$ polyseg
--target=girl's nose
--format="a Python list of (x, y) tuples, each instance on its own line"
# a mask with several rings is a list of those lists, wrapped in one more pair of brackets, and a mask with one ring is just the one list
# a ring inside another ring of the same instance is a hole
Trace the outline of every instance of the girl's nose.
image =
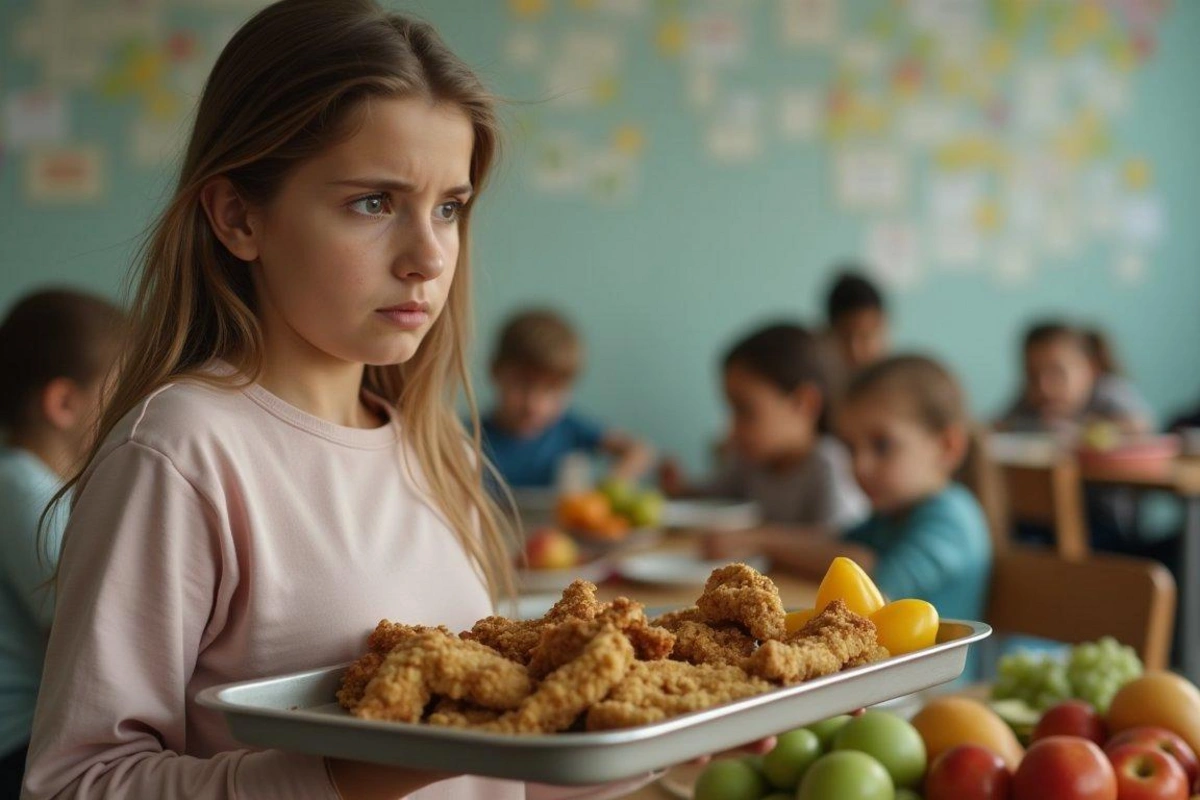
[(414, 238), (397, 260), (395, 271), (401, 279), (424, 280), (432, 280), (441, 275), (446, 268), (446, 255), (433, 231), (427, 226), (423, 226), (413, 234)]

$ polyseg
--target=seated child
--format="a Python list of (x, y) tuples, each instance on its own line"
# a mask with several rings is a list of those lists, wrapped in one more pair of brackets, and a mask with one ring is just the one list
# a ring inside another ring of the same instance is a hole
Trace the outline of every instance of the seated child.
[(0, 325), (0, 423), (7, 437), (0, 449), (0, 798), (19, 796), (53, 608), (53, 595), (45, 582), (55, 573), (62, 531), (66, 523), (68, 503), (59, 503), (51, 511), (39, 536), (41, 515), (64, 481), (91, 447), (93, 427), (101, 406), (103, 381), (118, 354), (121, 311), (98, 297), (67, 290), (45, 290), (28, 295), (17, 302)]
[(728, 451), (722, 468), (709, 483), (689, 488), (673, 464), (663, 465), (663, 488), (669, 495), (709, 496), (754, 501), (759, 507), (766, 524), (788, 528), (787, 536), (798, 528), (834, 533), (865, 518), (867, 502), (854, 482), (845, 448), (826, 432), (831, 403), (836, 393), (836, 371), (822, 341), (799, 325), (775, 324), (761, 329), (736, 344), (723, 359), (723, 388), (730, 412)]
[(548, 310), (530, 310), (519, 313), (505, 324), (491, 363), (491, 375), (495, 390), (495, 405), (482, 421), (485, 452), (508, 485), (515, 488), (549, 488), (555, 486), (559, 465), (567, 454), (578, 452), (607, 455), (612, 459), (611, 476), (632, 481), (639, 479), (653, 463), (654, 455), (650, 447), (636, 438), (583, 417), (570, 409), (572, 389), (583, 363), (583, 344), (573, 328), (560, 315)]
[(1047, 432), (1077, 437), (1087, 423), (1098, 421), (1112, 422), (1129, 433), (1145, 433), (1153, 428), (1152, 415), (1146, 402), (1129, 382), (1120, 376), (1107, 340), (1094, 332), (1082, 330), (1061, 322), (1049, 322), (1034, 325), (1025, 335), (1022, 351), (1025, 384), (1017, 401), (997, 423), (999, 429), (1018, 432)]
[[(864, 566), (888, 599), (919, 598), (934, 604), (945, 618), (979, 619), (983, 616), (992, 557), (992, 541), (986, 516), (973, 492), (953, 479), (972, 453), (965, 398), (955, 379), (938, 363), (919, 356), (899, 356), (884, 360), (863, 371), (851, 382), (838, 416), (837, 427), (852, 456), (855, 475), (874, 509), (870, 518), (840, 539), (771, 540), (763, 550), (777, 566), (817, 580), (836, 556), (848, 556)], [(709, 542), (710, 555), (721, 557), (734, 554), (720, 551), (722, 542)]]
[(827, 302), (827, 318), (830, 331), (845, 364), (851, 373), (868, 366), (886, 356), (889, 346), (888, 318), (883, 296), (873, 283), (856, 272), (846, 271), (839, 275), (832, 287)]

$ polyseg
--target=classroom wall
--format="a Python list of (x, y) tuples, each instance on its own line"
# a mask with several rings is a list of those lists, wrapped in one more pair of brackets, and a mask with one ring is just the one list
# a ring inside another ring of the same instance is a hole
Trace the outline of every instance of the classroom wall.
[[(1189, 222), (1200, 176), (1200, 107), (1192, 100), (1200, 73), (1200, 2), (1153, 0), (911, 0), (907, 4), (818, 0), (431, 0), (396, 4), (427, 17), (508, 101), (506, 158), (479, 210), (477, 240), (480, 381), (487, 341), (506, 314), (529, 303), (553, 304), (574, 318), (590, 344), (590, 367), (577, 392), (580, 409), (650, 437), (696, 466), (723, 419), (714, 370), (718, 352), (756, 320), (795, 315), (816, 323), (834, 263), (864, 258), (891, 292), (898, 344), (942, 355), (960, 372), (981, 415), (996, 412), (1015, 388), (1017, 331), (1034, 315), (1062, 311), (1109, 327), (1138, 384), (1163, 415), (1200, 395), (1194, 343), (1200, 342), (1200, 229)], [(250, 0), (165, 0), (140, 4), (7, 0), (0, 6), (0, 306), (42, 281), (71, 282), (116, 296), (134, 245), (169, 188), (172, 158), (207, 67), (238, 21), (259, 4)]]

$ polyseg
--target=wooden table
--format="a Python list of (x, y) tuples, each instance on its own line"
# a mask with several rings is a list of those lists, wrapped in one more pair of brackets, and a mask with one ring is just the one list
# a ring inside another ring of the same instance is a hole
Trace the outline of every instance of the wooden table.
[(1185, 513), (1184, 529), (1182, 533), (1181, 562), (1182, 579), (1179, 588), (1179, 620), (1182, 654), (1182, 671), (1193, 683), (1200, 682), (1200, 459), (1188, 457), (1155, 465), (1089, 465), (1086, 461), (1080, 464), (1082, 480), (1088, 483), (1128, 488), (1138, 492), (1163, 491), (1175, 494), (1183, 502)]
[[(1185, 521), (1181, 545), (1181, 579), (1178, 588), (1178, 615), (1182, 653), (1182, 673), (1194, 683), (1200, 682), (1200, 457), (1182, 457), (1155, 464), (1130, 460), (1124, 463), (1114, 460), (1100, 466), (1084, 458), (1078, 463), (1081, 482), (1089, 484), (1127, 488), (1137, 492), (1160, 491), (1176, 495), (1184, 505)], [(993, 439), (992, 455), (998, 463), (1015, 466), (1050, 467), (1057, 459), (1074, 458), (1072, 451), (1048, 445), (1027, 448), (995, 445), (1007, 437), (1002, 435)]]

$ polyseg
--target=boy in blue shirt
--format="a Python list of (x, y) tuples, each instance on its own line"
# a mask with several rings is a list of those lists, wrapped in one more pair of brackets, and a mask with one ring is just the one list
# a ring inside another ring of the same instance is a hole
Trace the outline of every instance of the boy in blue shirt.
[(649, 446), (635, 438), (581, 416), (570, 408), (573, 386), (583, 366), (583, 343), (568, 322), (553, 311), (537, 309), (517, 313), (503, 328), (490, 366), (495, 393), (495, 405), (482, 421), (485, 451), (508, 485), (514, 488), (549, 488), (554, 486), (562, 459), (573, 452), (608, 456), (612, 461), (611, 476), (631, 481), (639, 479), (651, 465), (655, 455)]

